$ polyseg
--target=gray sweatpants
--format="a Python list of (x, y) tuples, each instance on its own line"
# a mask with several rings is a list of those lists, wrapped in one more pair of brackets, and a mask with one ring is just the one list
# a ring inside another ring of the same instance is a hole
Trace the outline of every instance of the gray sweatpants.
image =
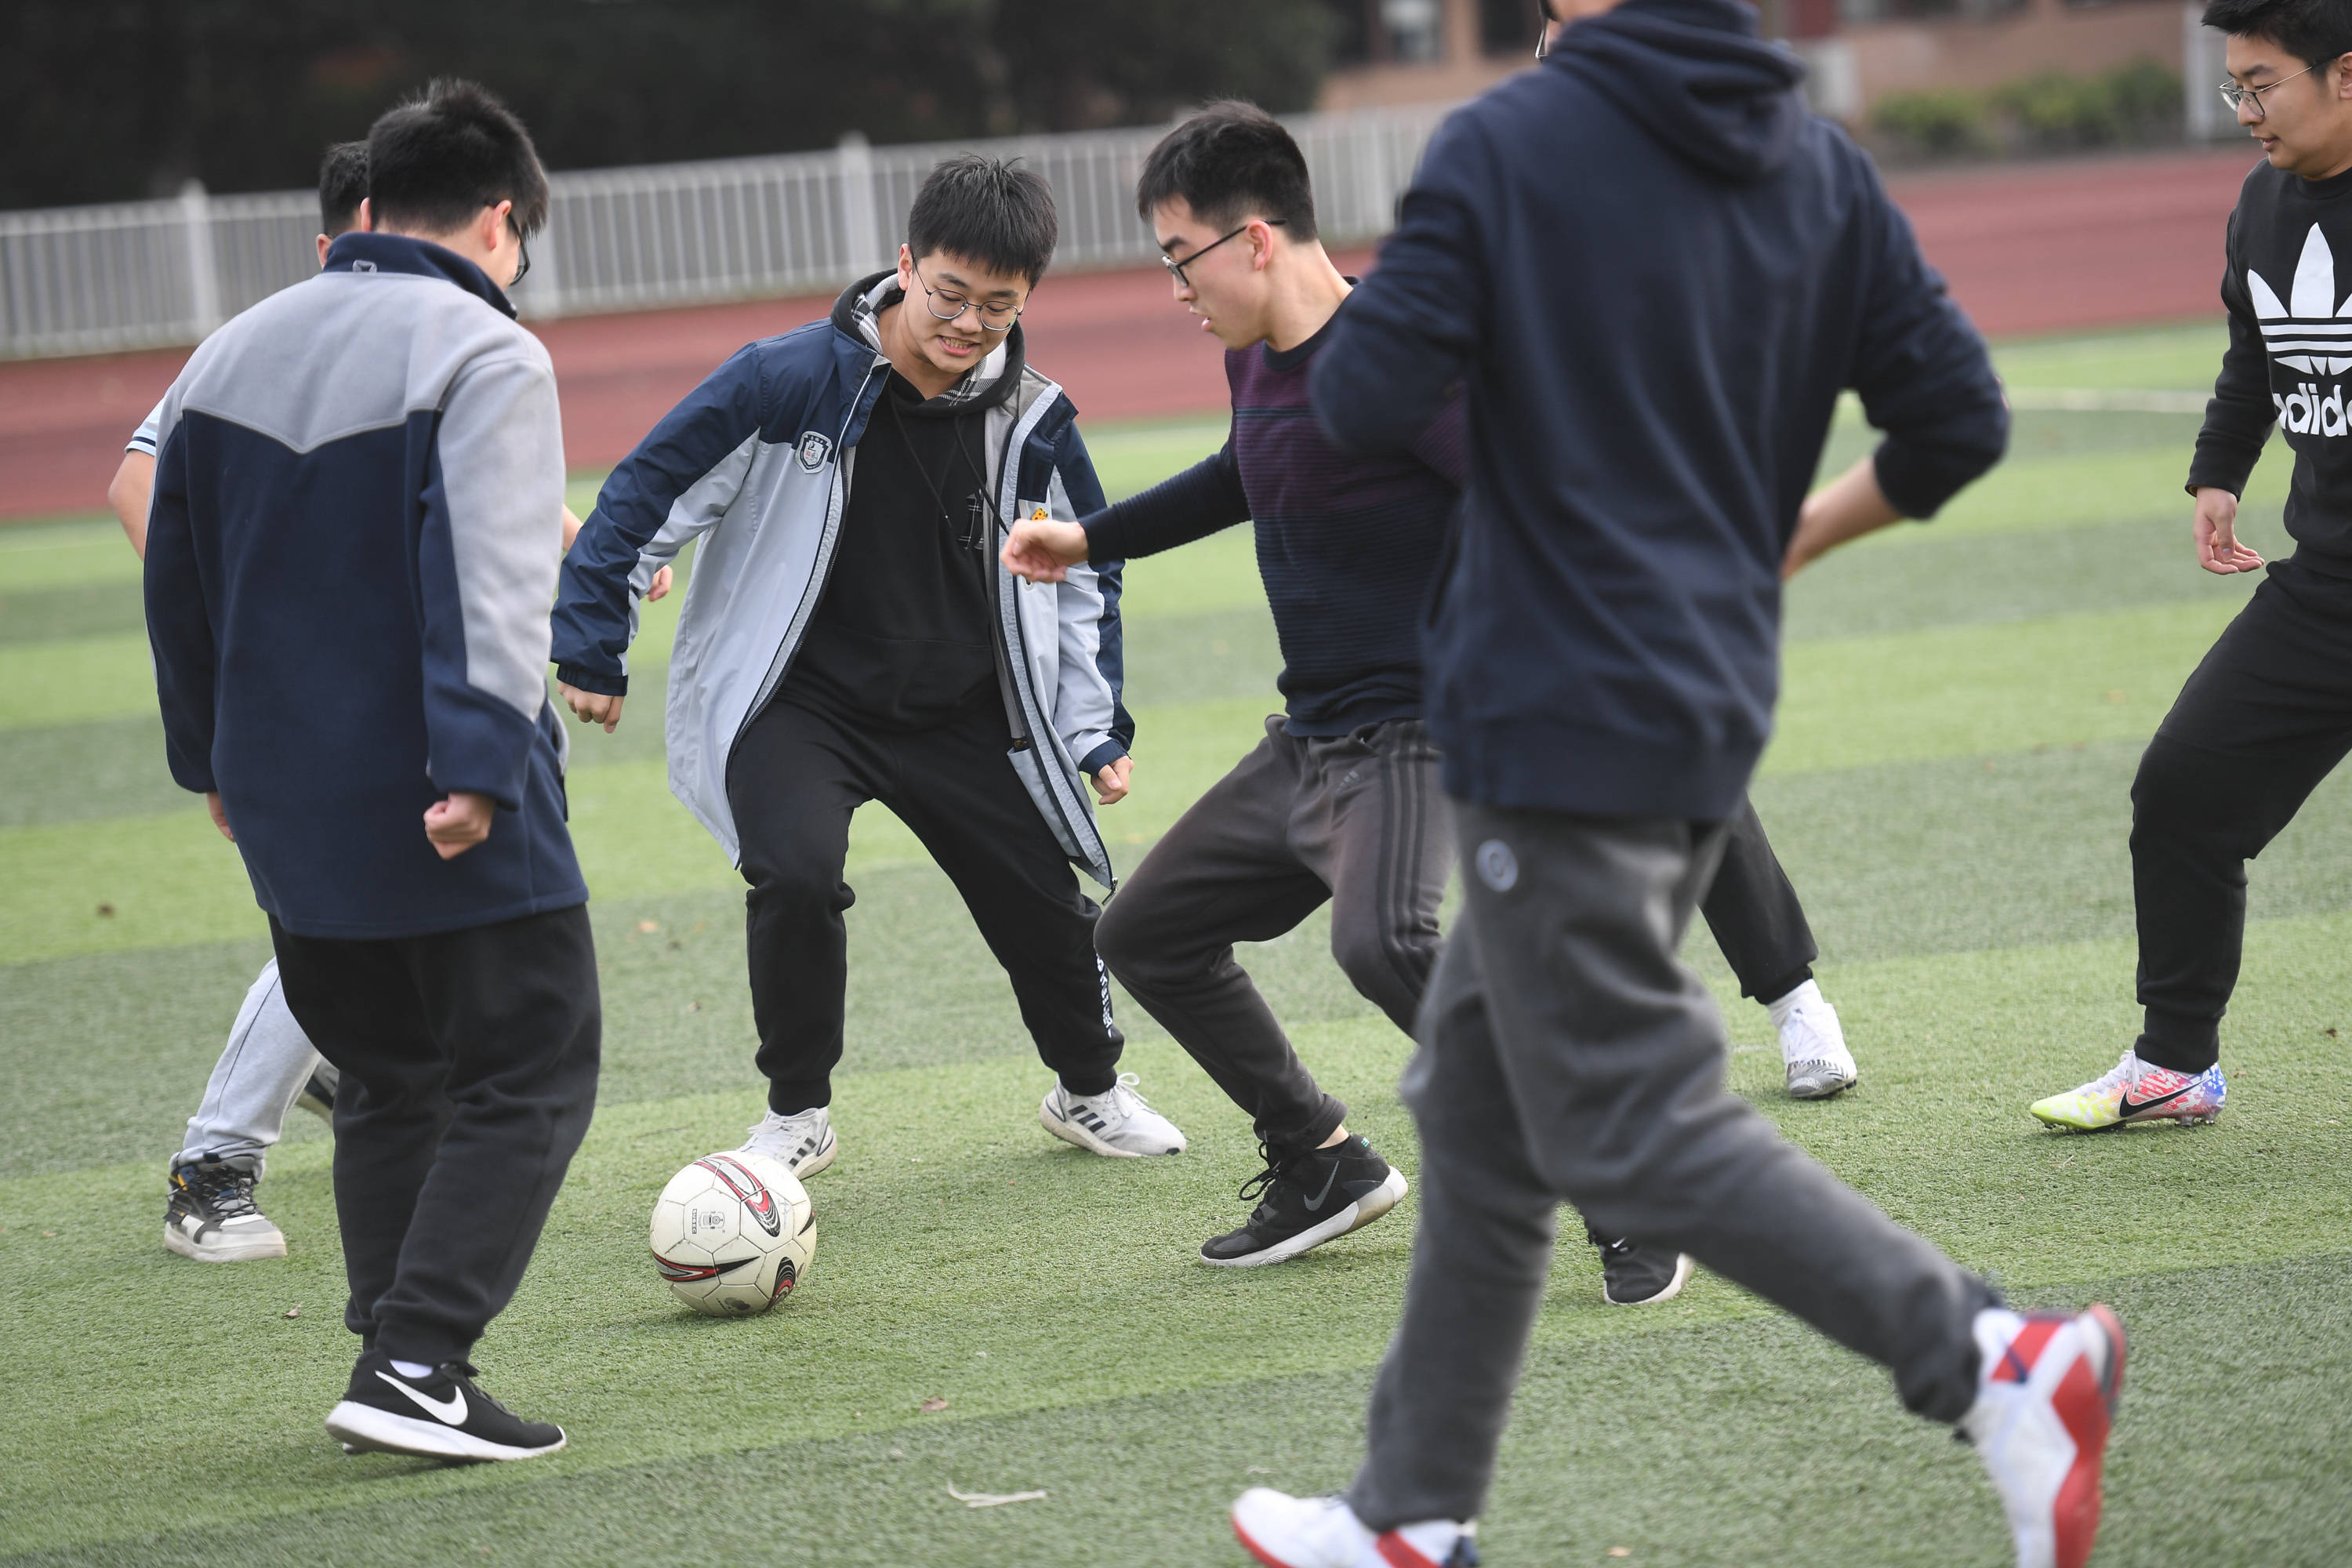
[(205, 1089), (197, 1113), (188, 1121), (185, 1146), (171, 1161), (174, 1167), (202, 1159), (251, 1159), (256, 1178), (262, 1174), (267, 1151), (281, 1138), (285, 1117), (306, 1082), (316, 1073), (331, 1088), (340, 1075), (319, 1054), (287, 1006), (274, 957), (267, 963), (247, 994)]
[(1450, 802), (1466, 893), (1419, 1021), (1420, 1045), (1402, 1084), (1421, 1132), (1420, 1214), (1403, 1318), (1381, 1366), (1370, 1406), (1368, 1454), (1348, 1499), (1369, 1528), (1479, 1514), (1549, 1270), (1558, 1204), (1570, 1201), (1601, 1231), (1681, 1250), (1891, 1370), (1906, 1405), (1945, 1422), (1963, 1415), (1977, 1393), (1971, 1320), (1994, 1293), (1811, 1161), (1722, 1084), (1726, 1036), (1712, 998), (1675, 953), (1721, 848), (1722, 826), (1491, 808)]

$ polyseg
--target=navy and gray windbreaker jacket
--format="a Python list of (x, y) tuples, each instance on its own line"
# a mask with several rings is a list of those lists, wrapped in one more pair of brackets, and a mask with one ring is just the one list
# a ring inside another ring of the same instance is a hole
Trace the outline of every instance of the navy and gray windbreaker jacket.
[[(185, 789), (219, 792), (260, 906), (297, 935), (377, 940), (464, 929), (580, 904), (588, 897), (563, 821), (562, 731), (546, 693), (547, 618), (562, 544), (564, 469), (556, 390), (547, 353), (478, 266), (418, 238), (362, 232), (339, 237), (320, 275), (263, 300), (220, 329), (198, 349), (163, 402), (144, 574), (146, 610), (172, 774)], [(445, 862), (426, 840), (422, 816), (443, 795), (487, 794), (499, 806), (488, 840)]]
[[(739, 863), (740, 848), (726, 791), (727, 763), (738, 740), (782, 680), (826, 587), (860, 440), (889, 373), (871, 329), (877, 309), (898, 287), (894, 274), (877, 274), (846, 290), (832, 317), (740, 349), (666, 416), (610, 477), (564, 563), (552, 625), (557, 679), (581, 690), (624, 696), (639, 600), (655, 573), (689, 542), (699, 541), (669, 663), (666, 737), (671, 790)], [(1027, 584), (999, 565), (993, 581), (1012, 763), (1068, 858), (1107, 888), (1115, 881), (1084, 778), (1127, 752), (1134, 726), (1123, 708), (1118, 563), (1072, 567), (1061, 584)], [(1037, 514), (1070, 521), (1106, 504), (1063, 389), (1024, 363), (1013, 394), (988, 411), (989, 484), (998, 500), (997, 544), (1013, 521)], [(986, 381), (1004, 368), (1008, 343), (970, 374)]]

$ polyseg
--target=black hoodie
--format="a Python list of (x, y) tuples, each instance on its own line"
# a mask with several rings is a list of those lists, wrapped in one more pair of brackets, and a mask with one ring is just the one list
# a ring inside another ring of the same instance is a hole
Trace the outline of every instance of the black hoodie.
[(1311, 378), (1316, 409), (1336, 441), (1360, 449), (1394, 449), (1423, 428), (1454, 383), (1467, 383), (1470, 434), (1463, 517), (1438, 586), (1425, 640), (1430, 723), (1444, 750), (1447, 792), (1483, 804), (1614, 816), (1720, 820), (1731, 815), (1768, 738), (1778, 679), (1779, 569), (1842, 389), (1852, 386), (1886, 438), (1875, 458), (1881, 487), (1906, 514), (1924, 518), (1997, 459), (2006, 444), (2007, 414), (1981, 341), (1948, 297), (1865, 156), (1834, 126), (1805, 112), (1798, 61), (1756, 37), (1755, 11), (1735, 0), (1631, 0), (1564, 30), (1548, 64), (1508, 79), (1452, 116), (1433, 139), (1377, 269), (1341, 314)]

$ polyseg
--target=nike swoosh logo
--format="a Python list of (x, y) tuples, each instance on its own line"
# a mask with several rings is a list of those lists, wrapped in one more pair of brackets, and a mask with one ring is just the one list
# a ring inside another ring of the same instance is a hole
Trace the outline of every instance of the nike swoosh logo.
[(459, 1426), (467, 1419), (467, 1405), (462, 1388), (457, 1388), (446, 1400), (434, 1400), (391, 1374), (379, 1370), (376, 1375), (444, 1424)]
[(2144, 1101), (2134, 1102), (2127, 1090), (2119, 1095), (2119, 1114), (2125, 1118), (2160, 1107), (2182, 1096), (2197, 1086), (2196, 1079), (2191, 1081), (2170, 1092)]
[(1313, 1198), (1307, 1201), (1305, 1205), (1309, 1213), (1318, 1212), (1328, 1198), (1337, 1176), (1339, 1162), (1334, 1160), (1327, 1174), (1327, 1178), (1320, 1192)]

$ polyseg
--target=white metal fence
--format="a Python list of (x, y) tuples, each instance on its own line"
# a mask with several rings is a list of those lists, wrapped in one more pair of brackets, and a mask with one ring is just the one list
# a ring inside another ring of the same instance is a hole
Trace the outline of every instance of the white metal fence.
[[(855, 135), (829, 152), (554, 174), (549, 228), (531, 242), (532, 269), (515, 298), (527, 317), (600, 312), (827, 289), (888, 262), (919, 181), (943, 155), (970, 147), (1024, 158), (1052, 184), (1062, 226), (1055, 268), (1080, 269), (1149, 261), (1158, 250), (1133, 210), (1133, 184), (1142, 159), (1164, 127), (960, 143), (871, 147)], [(313, 272), (317, 205), (308, 191), (214, 197), (193, 186), (178, 199), (0, 214), (0, 359), (191, 344), (236, 312)], [(1313, 169), (1321, 227), (1333, 241), (1366, 240), (1385, 231), (1425, 142), (1447, 106), (1302, 116), (1288, 121)]]

